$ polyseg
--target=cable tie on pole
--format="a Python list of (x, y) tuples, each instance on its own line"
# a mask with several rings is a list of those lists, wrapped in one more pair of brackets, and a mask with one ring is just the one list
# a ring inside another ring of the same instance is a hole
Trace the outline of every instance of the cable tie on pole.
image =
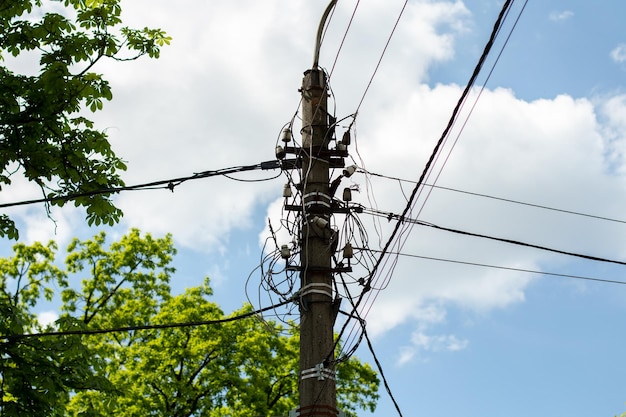
[(315, 367), (304, 370), (301, 373), (301, 380), (313, 378), (317, 378), (318, 381), (323, 381), (327, 379), (335, 380), (335, 372), (333, 369), (325, 368), (323, 363), (315, 365)]
[(301, 298), (309, 294), (315, 293), (319, 294), (326, 295), (332, 299), (332, 285), (325, 283), (311, 283), (301, 287), (298, 294)]

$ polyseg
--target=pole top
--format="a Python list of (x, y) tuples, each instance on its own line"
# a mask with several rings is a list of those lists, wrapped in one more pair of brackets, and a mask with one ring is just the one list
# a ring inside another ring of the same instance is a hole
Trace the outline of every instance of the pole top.
[(323, 31), (326, 21), (330, 13), (335, 6), (338, 0), (331, 0), (331, 1), (325, 10), (319, 25), (317, 34), (316, 39), (315, 50), (314, 54), (313, 69), (317, 69), (319, 61), (319, 56)]

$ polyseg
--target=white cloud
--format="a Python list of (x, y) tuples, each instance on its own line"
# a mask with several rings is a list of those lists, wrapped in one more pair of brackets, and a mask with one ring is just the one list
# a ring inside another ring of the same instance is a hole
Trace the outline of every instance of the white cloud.
[[(181, 2), (176, 3), (137, 0), (125, 5), (126, 23), (162, 27), (173, 36), (172, 46), (164, 48), (161, 59), (103, 65), (99, 67), (111, 81), (115, 98), (97, 118), (98, 125), (108, 128), (115, 148), (129, 163), (128, 184), (185, 176), (192, 173), (273, 159), (274, 140), (297, 109), (302, 72), (312, 63), (313, 36), (322, 7), (318, 2), (299, 1)], [(626, 127), (624, 97), (609, 98), (597, 103), (565, 95), (527, 102), (505, 89), (486, 90), (461, 134), (461, 120), (450, 138), (461, 137), (443, 168), (444, 157), (435, 166), (441, 170), (439, 185), (606, 216), (621, 217), (626, 198), (615, 190), (623, 190), (626, 168), (623, 153)], [(428, 85), (428, 72), (434, 64), (453, 58), (456, 38), (466, 30), (469, 13), (462, 2), (410, 2), (361, 109), (351, 155), (373, 172), (416, 181), (462, 90), (458, 85)], [(200, 251), (219, 251), (228, 243), (233, 229), (261, 229), (252, 223), (252, 212), (266, 208), (277, 230), (280, 223), (280, 194), (285, 178), (265, 183), (246, 184), (219, 178), (210, 178), (181, 184), (174, 190), (122, 194), (117, 200), (125, 213), (124, 225), (155, 233), (173, 232), (177, 244)], [(387, 288), (379, 293), (366, 320), (373, 335), (379, 335), (403, 323), (440, 325), (451, 306), (485, 314), (523, 301), (535, 275), (400, 257)], [(419, 218), (447, 227), (581, 252), (617, 256), (626, 254), (626, 235), (605, 225), (434, 189)], [(333, 73), (332, 84), (339, 118), (354, 113), (403, 3), (378, 0), (362, 3)], [(543, 269), (566, 261), (556, 255), (415, 226), (402, 249), (402, 253), (528, 269)], [(353, 197), (369, 207), (375, 199), (380, 210), (400, 213), (412, 186), (373, 177), (368, 189), (364, 176), (356, 175), (349, 181), (362, 187)], [(355, 2), (339, 2), (322, 46), (321, 61), (330, 70)], [(417, 332), (412, 349), (462, 349), (466, 340)], [(376, 232), (373, 219), (363, 214), (371, 247), (379, 250), (394, 226), (381, 219)], [(272, 176), (275, 172), (258, 172), (237, 177), (256, 178)], [(556, 20), (571, 18), (571, 11), (553, 14)], [(39, 220), (30, 222), (34, 230), (40, 228)], [(451, 142), (444, 146), (444, 156), (451, 148)], [(201, 18), (189, 19), (189, 10)], [(280, 244), (291, 240), (279, 235)]]
[(610, 55), (613, 60), (618, 63), (622, 63), (626, 61), (626, 44), (620, 44), (611, 51)]
[(434, 352), (449, 351), (456, 351), (465, 349), (469, 343), (467, 340), (461, 339), (454, 335), (436, 335), (434, 336), (428, 335), (422, 332), (416, 332), (412, 334), (411, 341), (416, 348), (421, 350)]
[(411, 345), (400, 348), (400, 353), (396, 363), (402, 365), (411, 361), (417, 357), (424, 359), (424, 353), (430, 353), (454, 352), (466, 349), (469, 344), (468, 339), (462, 339), (452, 334), (446, 334), (430, 335), (421, 331), (416, 331), (411, 336)]
[(54, 323), (59, 317), (58, 313), (55, 311), (43, 311), (38, 314), (37, 319), (39, 323), (43, 326), (54, 325)]
[[(172, 46), (165, 48), (159, 61), (143, 60), (124, 65), (117, 63), (104, 66), (113, 86), (115, 99), (99, 117), (100, 126), (107, 126), (115, 147), (129, 163), (126, 181), (131, 184), (273, 159), (273, 144), (281, 129), (297, 109), (302, 72), (311, 64), (314, 37), (318, 21), (310, 17), (320, 15), (319, 5), (303, 2), (254, 2), (214, 5), (196, 3), (169, 9), (164, 13), (147, 2), (138, 1), (126, 6), (126, 15), (145, 24), (166, 28), (173, 38)], [(125, 193), (117, 199), (125, 214), (125, 223), (155, 233), (172, 232), (180, 244), (202, 250), (217, 250), (227, 243), (231, 229), (248, 229), (252, 211), (280, 196), (282, 180), (248, 186), (217, 178), (210, 178), (181, 185), (173, 192)], [(423, 79), (431, 62), (449, 58), (453, 52), (453, 34), (461, 30), (468, 13), (461, 1), (436, 3), (420, 2), (409, 4), (404, 18), (410, 22), (403, 25), (387, 53), (377, 84), (383, 86), (387, 76)], [(353, 111), (369, 79), (399, 12), (385, 0), (362, 4), (333, 74), (333, 82), (342, 107)], [(340, 3), (324, 38), (320, 62), (330, 67), (345, 30), (344, 23), (354, 7), (348, 3)], [(270, 177), (276, 172), (260, 172), (238, 176), (244, 178)], [(204, 19), (188, 19), (190, 8)], [(420, 68), (408, 75), (407, 68)]]
[[(439, 171), (438, 185), (543, 205), (611, 217), (622, 217), (620, 207), (626, 203), (622, 193), (624, 174), (621, 139), (624, 100), (613, 97), (596, 102), (565, 95), (531, 101), (520, 100), (509, 89), (484, 90), (468, 122), (460, 132), (465, 116), (461, 116), (428, 182), (433, 183)], [(416, 326), (441, 324), (450, 306), (481, 315), (524, 302), (528, 288), (539, 277), (533, 274), (400, 256), (386, 289), (374, 294), (363, 308), (370, 333), (377, 337), (402, 324), (412, 323)], [(357, 118), (356, 145), (351, 148), (352, 155), (370, 171), (391, 176), (417, 180), (463, 89), (455, 85), (427, 86), (425, 72), (414, 78), (396, 75), (403, 71), (401, 64), (395, 67), (379, 80), (385, 89), (365, 98), (366, 116)], [(446, 227), (576, 252), (617, 257), (626, 253), (626, 234), (602, 223), (441, 190), (434, 190), (420, 213), (419, 219)], [(552, 270), (570, 259), (547, 252), (415, 226), (401, 249), (405, 254), (471, 262), (527, 270)], [(350, 177), (350, 183), (358, 184), (363, 192), (353, 194), (353, 198), (369, 208), (377, 201), (377, 208), (386, 212), (400, 213), (413, 186), (373, 177), (368, 180), (358, 175)], [(370, 248), (381, 249), (395, 224), (361, 215), (368, 231)], [(468, 342), (454, 337), (417, 333), (431, 349), (462, 349)], [(436, 52), (427, 53), (431, 63), (451, 56), (453, 45), (441, 37)], [(421, 36), (404, 33), (396, 40), (400, 44), (412, 44), (407, 40), (435, 34), (437, 24), (433, 20)], [(276, 201), (267, 212), (276, 225), (280, 218), (280, 201)], [(414, 347), (401, 351), (402, 360), (411, 360)], [(404, 62), (402, 53), (390, 56), (391, 63)], [(466, 15), (458, 8), (455, 21), (462, 22)], [(469, 109), (477, 95), (475, 90), (464, 109)], [(447, 159), (457, 134), (461, 138)], [(562, 13), (560, 19), (570, 17), (572, 13)], [(424, 193), (419, 199), (418, 210), (425, 198)]]
[(575, 14), (571, 11), (568, 10), (564, 11), (554, 11), (550, 13), (549, 18), (550, 20), (555, 21), (562, 21), (567, 20), (573, 17), (574, 15)]

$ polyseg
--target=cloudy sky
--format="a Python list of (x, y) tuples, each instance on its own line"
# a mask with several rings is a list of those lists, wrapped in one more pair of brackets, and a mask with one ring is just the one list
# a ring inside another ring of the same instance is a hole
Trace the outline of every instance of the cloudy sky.
[[(395, 267), (386, 269), (380, 283), (385, 287), (368, 298), (366, 317), (375, 351), (404, 416), (556, 416), (614, 416), (626, 410), (626, 362), (623, 357), (626, 304), (626, 285), (582, 279), (589, 278), (626, 282), (623, 266), (416, 225), (405, 233)], [(617, 261), (626, 260), (626, 72), (626, 36), (622, 21), (626, 5), (617, 0), (601, 1), (516, 1), (485, 66), (433, 168), (432, 173), (412, 212), (419, 220), (450, 229)], [(112, 83), (114, 98), (95, 119), (108, 132), (118, 154), (129, 162), (125, 180), (130, 185), (271, 160), (281, 128), (293, 119), (298, 131), (299, 92), (303, 72), (312, 66), (314, 37), (326, 0), (192, 1), (134, 0), (125, 4), (124, 21), (132, 26), (162, 27), (174, 39), (158, 60), (103, 64), (98, 68)], [(354, 200), (382, 213), (400, 213), (472, 72), (503, 4), (494, 0), (438, 1), (404, 0), (339, 0), (321, 46), (320, 65), (331, 73), (332, 103), (341, 134), (354, 119), (350, 155), (362, 170), (341, 184), (355, 187)], [(267, 181), (245, 182), (216, 177), (181, 184), (176, 190), (123, 193), (116, 200), (125, 213), (124, 222), (107, 232), (114, 238), (133, 226), (156, 235), (172, 233), (179, 249), (175, 287), (180, 290), (211, 276), (216, 300), (227, 312), (247, 301), (246, 290), (258, 308), (269, 300), (257, 296), (261, 277), (255, 270), (261, 260), (268, 218), (280, 225), (284, 176)], [(72, 236), (89, 237), (98, 231), (84, 226), (84, 213), (73, 209), (55, 210), (56, 228), (40, 206), (12, 210), (20, 222), (25, 241), (56, 239), (64, 246)], [(394, 223), (366, 213), (359, 216), (367, 232), (369, 249), (381, 250)], [(2, 195), (3, 202), (36, 196), (27, 185), (20, 184)], [(256, 180), (276, 177), (274, 170), (236, 174), (237, 179)], [(383, 390), (376, 416), (397, 415)], [(372, 356), (363, 345), (356, 354), (369, 362)], [(396, 29), (376, 70), (396, 22)]]

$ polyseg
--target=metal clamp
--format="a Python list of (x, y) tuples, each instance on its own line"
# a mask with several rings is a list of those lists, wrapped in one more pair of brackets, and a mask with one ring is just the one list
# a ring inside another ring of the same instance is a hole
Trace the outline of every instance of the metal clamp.
[(312, 378), (317, 378), (318, 381), (322, 381), (327, 379), (331, 380), (335, 380), (335, 371), (332, 369), (324, 368), (323, 362), (312, 368), (308, 369), (301, 372), (301, 380)]

